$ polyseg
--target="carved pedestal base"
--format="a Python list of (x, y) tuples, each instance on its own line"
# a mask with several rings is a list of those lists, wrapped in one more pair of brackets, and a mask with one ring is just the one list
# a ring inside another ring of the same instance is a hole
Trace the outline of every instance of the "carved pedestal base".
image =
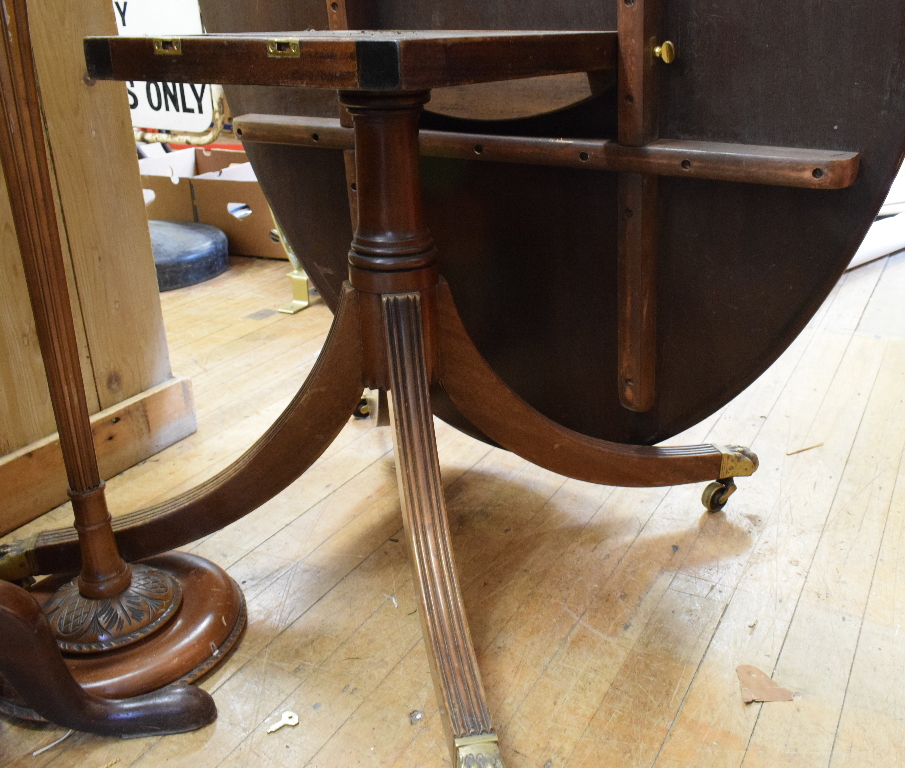
[(70, 653), (97, 653), (129, 645), (148, 636), (165, 625), (174, 615), (182, 603), (182, 591), (177, 579), (166, 571), (137, 565), (131, 568), (131, 585), (122, 593), (110, 598), (94, 599), (83, 596), (79, 590), (78, 579), (73, 579), (59, 588), (43, 607), (61, 650)]
[[(240, 637), (246, 621), (244, 597), (235, 582), (219, 567), (201, 558), (185, 553), (170, 553), (146, 559), (139, 566), (149, 566), (173, 577), (184, 595), (182, 603), (171, 619), (157, 631), (127, 646), (92, 654), (64, 654), (65, 663), (75, 679), (87, 692), (104, 698), (123, 699), (153, 691), (175, 682), (190, 683), (197, 680), (224, 659)], [(50, 577), (35, 585), (30, 592), (39, 602), (45, 602), (69, 577)], [(19, 716), (28, 715), (23, 703), (7, 685), (0, 689), (6, 701), (0, 701), (0, 710)]]

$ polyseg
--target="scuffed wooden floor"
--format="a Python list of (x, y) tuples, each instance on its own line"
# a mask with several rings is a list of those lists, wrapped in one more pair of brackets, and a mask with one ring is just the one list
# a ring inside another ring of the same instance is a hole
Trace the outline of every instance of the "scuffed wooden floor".
[[(613, 489), (564, 479), (437, 424), (441, 461), (465, 600), (490, 703), (509, 768), (829, 766), (833, 768), (905, 765), (905, 473), (898, 483), (905, 439), (905, 255), (865, 266), (846, 275), (805, 332), (763, 377), (721, 412), (671, 442), (747, 443), (761, 456), (761, 470), (740, 484), (724, 513), (707, 515), (699, 503), (700, 485), (667, 489)], [(192, 735), (123, 741), (76, 734), (37, 758), (30, 753), (62, 735), (60, 728), (11, 722), (0, 723), (0, 765), (42, 768), (280, 766), (401, 768), (449, 765), (429, 676), (404, 547), (389, 432), (368, 421), (351, 421), (325, 456), (287, 491), (238, 523), (190, 547), (228, 569), (249, 598), (249, 628), (240, 649), (203, 684), (215, 694), (218, 722)], [(191, 487), (233, 459), (276, 417), (314, 362), (331, 318), (322, 303), (292, 317), (272, 312), (289, 298), (285, 264), (242, 259), (216, 281), (162, 296), (174, 371), (192, 377), (201, 425), (198, 433), (112, 480), (108, 487), (116, 515)], [(743, 705), (734, 668), (752, 663), (797, 693), (793, 703)], [(287, 708), (299, 713), (300, 725), (268, 735), (265, 730)], [(18, 534), (70, 520), (63, 506)]]

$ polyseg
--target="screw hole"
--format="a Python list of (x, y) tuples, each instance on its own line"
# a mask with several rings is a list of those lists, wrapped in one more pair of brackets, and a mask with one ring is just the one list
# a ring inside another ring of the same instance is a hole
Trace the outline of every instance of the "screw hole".
[(581, 152), (579, 155), (580, 160), (584, 162), (588, 161), (589, 159), (589, 154), (586, 152)]
[(337, 11), (338, 9), (338, 3), (336, 2), (332, 2), (331, 4), (331, 8), (333, 11)]
[(120, 422), (122, 418), (118, 417), (113, 417), (111, 421), (111, 423), (116, 424)]
[(625, 97), (625, 101), (629, 104), (633, 104), (634, 102), (634, 98), (631, 94), (627, 94)]
[(624, 4), (627, 6), (631, 6), (634, 5), (634, 0), (624, 0)]
[(311, 136), (312, 140), (316, 142), (319, 141), (319, 136), (317, 133), (313, 133)]
[(483, 151), (483, 146), (479, 144), (478, 144), (474, 146), (474, 152), (477, 154), (481, 154)]
[(819, 168), (815, 168), (812, 173), (812, 175), (815, 179), (819, 179), (823, 177), (825, 173), (823, 169)]
[(357, 191), (357, 185), (354, 181), (352, 184), (351, 182), (351, 187), (352, 191)]
[(686, 170), (687, 170), (691, 168), (691, 162), (688, 160), (683, 160), (681, 163), (681, 167)]
[(624, 213), (626, 218), (630, 218), (633, 217), (634, 213), (633, 209), (627, 208), (626, 208)]
[(243, 134), (242, 130), (243, 129), (240, 128), (236, 129), (236, 135), (238, 136), (242, 136)]

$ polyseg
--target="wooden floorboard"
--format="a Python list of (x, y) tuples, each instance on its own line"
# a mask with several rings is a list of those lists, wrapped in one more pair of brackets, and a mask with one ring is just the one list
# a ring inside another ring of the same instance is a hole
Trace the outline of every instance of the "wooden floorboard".
[[(760, 455), (761, 469), (740, 485), (724, 512), (710, 516), (699, 504), (701, 486), (623, 490), (565, 479), (436, 422), (441, 466), (464, 598), (489, 701), (509, 768), (818, 766), (852, 768), (905, 764), (905, 306), (905, 255), (847, 272), (803, 333), (763, 376), (723, 409), (670, 442), (748, 443)], [(37, 758), (30, 753), (64, 734), (54, 726), (0, 721), (0, 765), (42, 768), (179, 767), (307, 766), (311, 768), (450, 766), (423, 645), (402, 531), (390, 432), (368, 420), (350, 421), (330, 450), (297, 483), (247, 517), (187, 548), (226, 567), (247, 593), (250, 626), (240, 648), (202, 683), (218, 702), (219, 720), (195, 734), (123, 741), (76, 734)], [(275, 313), (289, 298), (286, 263), (234, 258), (231, 270), (209, 283), (161, 295), (174, 373), (192, 376), (200, 421), (198, 433), (109, 481), (113, 514), (126, 513), (191, 487), (230, 463), (267, 428), (289, 401), (317, 358), (332, 316), (321, 302), (294, 316)], [(742, 663), (758, 666), (795, 693), (794, 702), (743, 705), (734, 668)], [(66, 504), (13, 535), (22, 535), (72, 519)], [(287, 708), (299, 713), (300, 725), (268, 734), (266, 729)]]

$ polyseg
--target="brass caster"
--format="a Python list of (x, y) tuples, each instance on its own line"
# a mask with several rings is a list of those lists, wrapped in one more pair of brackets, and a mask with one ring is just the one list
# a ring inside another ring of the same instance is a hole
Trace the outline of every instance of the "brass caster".
[(748, 447), (732, 445), (730, 446), (713, 446), (722, 452), (721, 470), (718, 477), (723, 480), (740, 476), (752, 476), (759, 466), (758, 457)]
[(722, 510), (726, 504), (729, 498), (736, 489), (734, 479), (730, 477), (721, 479), (710, 483), (705, 489), (702, 495), (702, 503), (709, 512), (717, 512)]
[(362, 397), (352, 414), (355, 419), (363, 419), (371, 417), (371, 404), (367, 397)]

